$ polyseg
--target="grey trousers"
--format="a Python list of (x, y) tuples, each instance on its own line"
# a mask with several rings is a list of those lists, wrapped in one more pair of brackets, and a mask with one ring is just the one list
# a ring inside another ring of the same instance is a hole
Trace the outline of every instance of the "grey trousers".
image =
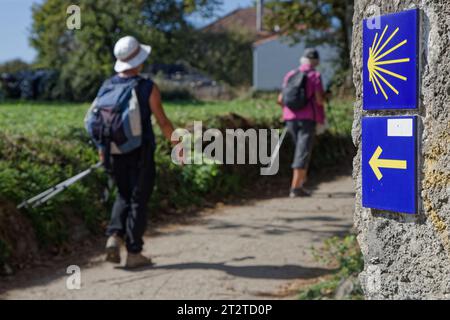
[(315, 133), (316, 124), (315, 121), (309, 120), (291, 120), (286, 122), (286, 126), (289, 133), (295, 145), (295, 151), (293, 160), (292, 165), (292, 169), (307, 169), (311, 156)]

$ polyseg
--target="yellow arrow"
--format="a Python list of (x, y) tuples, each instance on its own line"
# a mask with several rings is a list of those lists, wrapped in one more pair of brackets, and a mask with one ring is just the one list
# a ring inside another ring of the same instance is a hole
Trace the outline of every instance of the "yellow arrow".
[(379, 171), (380, 168), (401, 169), (407, 169), (407, 161), (403, 160), (399, 160), (381, 159), (379, 158), (383, 150), (380, 146), (378, 146), (370, 160), (369, 163), (374, 173), (378, 179), (379, 180), (381, 180), (383, 176), (380, 170)]

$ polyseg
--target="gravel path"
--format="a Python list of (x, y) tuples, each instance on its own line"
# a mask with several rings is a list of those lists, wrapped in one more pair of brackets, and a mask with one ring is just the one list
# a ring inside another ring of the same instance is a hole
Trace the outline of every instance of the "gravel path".
[[(80, 290), (67, 290), (66, 285), (67, 276), (63, 267), (49, 275), (36, 272), (33, 278), (10, 285), (10, 289), (0, 295), (4, 299), (232, 299), (295, 298), (288, 289), (295, 282), (302, 281), (306, 282), (329, 273), (329, 269), (314, 260), (310, 247), (319, 245), (328, 237), (347, 234), (352, 226), (354, 196), (352, 177), (344, 176), (318, 185), (313, 198), (277, 198), (256, 201), (243, 206), (224, 206), (209, 214), (205, 214), (194, 224), (168, 227), (157, 230), (156, 235), (145, 238), (145, 253), (153, 257), (155, 266), (134, 271), (127, 271), (117, 266), (103, 262), (101, 254), (93, 257), (81, 267), (82, 286)], [(64, 261), (67, 265), (76, 264), (76, 261)]]

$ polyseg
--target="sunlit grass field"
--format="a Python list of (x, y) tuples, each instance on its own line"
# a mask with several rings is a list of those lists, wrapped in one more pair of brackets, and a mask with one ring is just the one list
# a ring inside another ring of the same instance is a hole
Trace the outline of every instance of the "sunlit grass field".
[[(74, 128), (82, 128), (84, 116), (89, 108), (89, 104), (80, 104), (49, 102), (0, 102), (0, 132), (15, 135), (25, 135), (31, 138), (39, 138), (63, 136), (68, 139), (67, 134)], [(281, 115), (280, 107), (275, 105), (275, 96), (273, 101), (260, 99), (210, 102), (165, 102), (164, 107), (169, 117), (176, 126), (184, 126), (193, 121), (207, 121), (229, 113), (234, 113), (253, 121), (260, 123), (279, 123)], [(351, 121), (353, 114), (351, 101), (333, 101), (326, 106), (330, 129), (333, 133), (344, 134), (349, 134), (351, 130)]]

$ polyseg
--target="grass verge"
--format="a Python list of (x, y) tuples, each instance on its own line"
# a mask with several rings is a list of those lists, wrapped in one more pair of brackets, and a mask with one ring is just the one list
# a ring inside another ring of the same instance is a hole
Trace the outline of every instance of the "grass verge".
[(320, 249), (313, 249), (314, 255), (317, 260), (330, 266), (335, 268), (333, 275), (329, 276), (310, 286), (302, 290), (299, 294), (299, 299), (302, 300), (342, 299), (359, 300), (363, 299), (363, 293), (358, 280), (359, 273), (363, 270), (364, 264), (363, 257), (356, 239), (355, 235), (349, 235), (343, 238), (335, 237), (326, 240)]

